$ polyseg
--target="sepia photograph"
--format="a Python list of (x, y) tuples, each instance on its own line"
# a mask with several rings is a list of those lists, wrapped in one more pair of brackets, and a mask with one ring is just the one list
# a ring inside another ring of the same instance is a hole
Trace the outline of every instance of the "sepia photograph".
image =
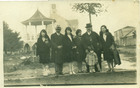
[(4, 87), (12, 87), (51, 86), (56, 86), (93, 85), (137, 85), (137, 74), (138, 70), (137, 63), (137, 40), (138, 42), (137, 36), (139, 28), (140, 17), (139, 13), (140, 9), (139, 0), (94, 0), (92, 1), (0, 1), (0, 16), (2, 22), (3, 30), (3, 63), (3, 75)]

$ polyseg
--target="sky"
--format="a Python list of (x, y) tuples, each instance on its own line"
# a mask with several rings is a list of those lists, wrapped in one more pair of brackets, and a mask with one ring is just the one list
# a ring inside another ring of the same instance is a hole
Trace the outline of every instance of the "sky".
[[(15, 2), (0, 2), (0, 19), (7, 22), (8, 23), (10, 28), (14, 31), (20, 32), (20, 35), (23, 36), (25, 35), (26, 29), (25, 31), (25, 26), (22, 24), (20, 23), (25, 20), (26, 20), (32, 16), (38, 8), (46, 17), (50, 17), (51, 8), (51, 4), (56, 4), (57, 12), (59, 15), (67, 19), (78, 19), (79, 23), (78, 28), (82, 29), (83, 33), (86, 31), (85, 27), (86, 23), (89, 23), (89, 20), (88, 13), (82, 13), (76, 12), (71, 9), (74, 2), (56, 1), (58, 2), (37, 2), (29, 1), (31, 2), (23, 1), (18, 2), (14, 1)], [(115, 2), (111, 1), (100, 1), (100, 3), (104, 5), (103, 7), (107, 9), (107, 12), (104, 12), (99, 15), (99, 16), (92, 15), (92, 20), (93, 30), (98, 33), (99, 33), (101, 25), (106, 25), (109, 30), (112, 34), (117, 30), (122, 28), (126, 26), (133, 26), (137, 28), (138, 28), (139, 20), (139, 3), (132, 1), (134, 0), (124, 1), (116, 0)], [(32, 33), (34, 33), (34, 27), (29, 27), (28, 30)]]

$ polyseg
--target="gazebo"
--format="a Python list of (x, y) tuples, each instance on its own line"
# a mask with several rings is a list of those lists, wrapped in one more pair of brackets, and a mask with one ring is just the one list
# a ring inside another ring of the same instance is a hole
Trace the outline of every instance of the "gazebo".
[(52, 29), (54, 29), (54, 25), (55, 19), (48, 18), (46, 17), (37, 9), (37, 11), (35, 12), (33, 16), (26, 20), (21, 23), (24, 24), (26, 27), (26, 33), (27, 31), (27, 26), (35, 26), (35, 31), (37, 37), (37, 26), (40, 25), (45, 25), (47, 28), (47, 25), (52, 24)]
[(31, 41), (27, 39), (25, 46), (27, 43), (29, 46), (33, 46), (36, 42), (37, 38), (37, 26), (42, 25), (44, 25), (46, 28), (45, 29), (48, 27), (46, 26), (52, 24), (52, 30), (54, 30), (54, 23), (56, 22), (55, 19), (48, 18), (45, 16), (37, 9), (37, 10), (34, 14), (33, 16), (26, 20), (22, 22), (21, 23), (26, 26), (26, 30), (26, 34), (28, 35), (27, 30), (28, 28), (27, 27), (30, 26), (34, 26), (35, 28), (35, 40)]

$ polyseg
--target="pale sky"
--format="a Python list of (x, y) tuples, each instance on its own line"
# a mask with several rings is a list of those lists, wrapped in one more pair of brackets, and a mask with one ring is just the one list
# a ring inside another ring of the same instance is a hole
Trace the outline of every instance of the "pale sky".
[[(99, 33), (101, 24), (102, 25), (106, 25), (112, 34), (117, 30), (126, 26), (133, 26), (137, 28), (138, 27), (139, 17), (139, 4), (130, 0), (131, 1), (114, 1), (116, 2), (109, 1), (101, 2), (107, 10), (109, 12), (101, 13), (100, 16), (95, 17), (97, 16), (92, 15), (92, 20), (93, 30)], [(0, 19), (6, 21), (9, 25), (10, 28), (15, 31), (20, 32), (21, 36), (23, 36), (25, 32), (25, 27), (21, 22), (28, 19), (29, 18), (34, 14), (37, 9), (37, 8), (47, 17), (51, 16), (50, 15), (50, 12), (51, 4), (55, 2), (0, 2)], [(78, 19), (79, 23), (79, 27), (78, 28), (82, 29), (83, 33), (84, 32), (86, 31), (85, 27), (86, 23), (89, 23), (89, 18), (87, 13), (81, 13), (73, 11), (72, 12), (71, 5), (75, 2), (66, 2), (62, 1), (60, 2), (56, 2), (57, 12), (58, 14), (67, 19)], [(33, 26), (32, 29), (33, 30), (29, 29), (27, 30), (33, 31), (34, 31)], [(39, 28), (38, 30), (40, 30)]]

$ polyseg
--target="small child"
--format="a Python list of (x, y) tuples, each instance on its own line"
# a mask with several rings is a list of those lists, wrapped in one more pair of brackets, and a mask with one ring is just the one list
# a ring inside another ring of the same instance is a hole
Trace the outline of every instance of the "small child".
[(51, 71), (49, 70), (49, 66), (47, 65), (43, 68), (45, 68), (43, 72), (43, 76), (47, 76), (50, 75)]
[(95, 72), (95, 67), (94, 67), (98, 62), (98, 58), (95, 52), (93, 52), (95, 51), (91, 49), (89, 50), (88, 51), (86, 57), (86, 62), (89, 66), (89, 71), (92, 72), (90, 73)]

